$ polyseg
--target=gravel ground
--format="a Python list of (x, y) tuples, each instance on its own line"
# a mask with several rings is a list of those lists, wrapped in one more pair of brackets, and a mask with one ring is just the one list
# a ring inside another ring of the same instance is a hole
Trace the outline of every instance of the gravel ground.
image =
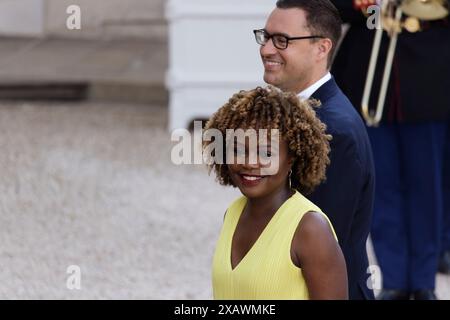
[[(0, 183), (0, 299), (211, 299), (210, 268), (212, 253), (226, 206), (239, 194), (236, 189), (220, 187), (202, 166), (175, 166), (170, 162), (171, 138), (166, 131), (166, 108), (92, 103), (73, 104), (25, 103), (4, 103), (0, 104), (0, 165), (2, 176)], [(67, 268), (72, 265), (79, 266), (81, 271), (81, 290), (67, 288)], [(450, 277), (438, 276), (438, 295), (443, 299), (450, 299)]]

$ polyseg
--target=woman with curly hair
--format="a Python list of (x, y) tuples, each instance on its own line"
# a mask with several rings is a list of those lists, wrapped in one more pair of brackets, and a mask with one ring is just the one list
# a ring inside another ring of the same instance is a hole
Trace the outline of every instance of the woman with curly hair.
[[(219, 183), (239, 188), (243, 196), (233, 202), (226, 212), (213, 260), (213, 291), (215, 299), (347, 299), (347, 276), (345, 262), (333, 229), (326, 215), (316, 206), (303, 196), (324, 180), (328, 157), (330, 136), (325, 133), (325, 125), (318, 120), (312, 107), (319, 103), (302, 101), (294, 94), (284, 93), (273, 87), (259, 88), (237, 93), (213, 115), (206, 125), (205, 130), (213, 129), (226, 137), (230, 130), (258, 131), (257, 151), (252, 149), (248, 139), (244, 138), (244, 144), (227, 139), (224, 158), (228, 161), (217, 161), (217, 156), (209, 163), (210, 169), (215, 171)], [(269, 174), (267, 169), (272, 161), (276, 161), (278, 170)], [(252, 153), (257, 154), (256, 161), (250, 161)], [(204, 141), (205, 150), (213, 141)], [(274, 132), (278, 134), (278, 144), (273, 139)], [(262, 156), (261, 150), (265, 150), (266, 157)], [(240, 155), (245, 161), (237, 161)]]

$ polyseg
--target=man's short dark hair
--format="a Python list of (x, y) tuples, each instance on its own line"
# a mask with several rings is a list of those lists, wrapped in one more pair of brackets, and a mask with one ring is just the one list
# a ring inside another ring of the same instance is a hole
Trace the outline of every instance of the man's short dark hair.
[(278, 0), (276, 3), (277, 8), (282, 9), (298, 8), (304, 10), (306, 13), (307, 26), (312, 33), (328, 38), (332, 41), (333, 46), (329, 54), (328, 61), (328, 67), (331, 66), (332, 59), (342, 32), (341, 30), (342, 22), (339, 12), (333, 4), (328, 0)]

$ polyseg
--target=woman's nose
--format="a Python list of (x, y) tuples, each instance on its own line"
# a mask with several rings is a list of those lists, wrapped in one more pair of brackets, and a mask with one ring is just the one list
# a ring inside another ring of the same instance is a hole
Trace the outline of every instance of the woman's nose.
[(245, 162), (244, 166), (249, 169), (257, 169), (261, 167), (261, 163), (260, 163), (258, 155), (253, 153), (251, 153), (245, 158)]

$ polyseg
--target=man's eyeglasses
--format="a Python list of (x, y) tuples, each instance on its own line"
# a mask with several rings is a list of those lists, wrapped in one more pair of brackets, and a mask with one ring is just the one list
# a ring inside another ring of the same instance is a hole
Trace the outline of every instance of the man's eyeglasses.
[(311, 39), (318, 38), (324, 38), (326, 37), (314, 35), (316, 36), (291, 37), (288, 37), (284, 35), (280, 34), (269, 34), (266, 30), (262, 29), (258, 30), (253, 30), (253, 31), (255, 35), (256, 42), (261, 45), (265, 45), (271, 38), (275, 47), (281, 50), (283, 50), (287, 48), (289, 43), (289, 41), (294, 40)]

